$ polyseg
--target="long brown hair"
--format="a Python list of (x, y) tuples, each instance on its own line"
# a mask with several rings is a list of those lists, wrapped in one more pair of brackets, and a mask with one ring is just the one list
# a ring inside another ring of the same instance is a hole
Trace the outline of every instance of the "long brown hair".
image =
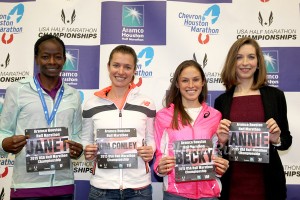
[(188, 67), (193, 67), (197, 69), (200, 72), (202, 80), (204, 84), (202, 88), (202, 90), (198, 98), (199, 102), (202, 103), (207, 100), (207, 95), (208, 91), (206, 81), (205, 75), (200, 65), (196, 61), (192, 60), (188, 60), (184, 61), (179, 65), (175, 71), (170, 87), (166, 95), (165, 102), (166, 107), (168, 107), (172, 104), (174, 104), (174, 112), (171, 124), (172, 129), (179, 129), (178, 117), (180, 117), (183, 126), (185, 126), (191, 123), (192, 121), (191, 117), (188, 114), (185, 110), (182, 101), (182, 96), (178, 87), (177, 88), (178, 79), (184, 69)]
[(247, 37), (243, 37), (234, 42), (229, 51), (227, 55), (226, 60), (221, 73), (221, 78), (223, 82), (223, 84), (226, 88), (227, 91), (231, 89), (233, 87), (239, 84), (239, 83), (236, 76), (236, 64), (237, 56), (238, 52), (242, 46), (247, 44), (252, 45), (255, 49), (258, 62), (258, 68), (254, 74), (254, 78), (253, 83), (251, 89), (255, 90), (258, 89), (267, 84), (266, 69), (266, 67), (264, 57), (261, 48), (258, 43), (254, 39)]

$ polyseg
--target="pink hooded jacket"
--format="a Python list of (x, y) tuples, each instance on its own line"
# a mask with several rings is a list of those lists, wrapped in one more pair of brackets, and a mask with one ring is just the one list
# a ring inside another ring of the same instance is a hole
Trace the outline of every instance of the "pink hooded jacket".
[[(205, 103), (202, 103), (202, 109), (196, 119), (193, 126), (190, 125), (182, 127), (180, 118), (179, 121), (179, 130), (173, 129), (171, 128), (171, 124), (174, 111), (174, 105), (172, 104), (169, 108), (164, 108), (157, 112), (155, 121), (155, 125), (156, 159), (154, 165), (154, 169), (157, 174), (161, 176), (157, 171), (157, 167), (159, 162), (162, 157), (167, 155), (174, 156), (172, 148), (168, 148), (169, 144), (171, 144), (175, 141), (183, 140), (206, 139), (213, 139), (214, 137), (213, 143), (217, 143), (216, 132), (219, 123), (221, 119), (221, 113), (213, 108), (209, 106)], [(184, 182), (175, 182), (175, 169), (173, 169), (168, 175), (164, 176), (164, 191), (183, 197), (195, 199), (213, 197), (219, 197), (221, 190), (221, 184), (218, 178), (211, 180), (202, 181)]]

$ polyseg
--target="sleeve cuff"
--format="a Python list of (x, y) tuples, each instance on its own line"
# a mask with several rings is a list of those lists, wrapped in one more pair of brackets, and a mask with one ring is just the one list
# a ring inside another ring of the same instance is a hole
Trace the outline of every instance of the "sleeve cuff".
[(277, 143), (272, 143), (272, 145), (276, 147), (280, 147), (281, 145), (281, 141), (280, 136)]

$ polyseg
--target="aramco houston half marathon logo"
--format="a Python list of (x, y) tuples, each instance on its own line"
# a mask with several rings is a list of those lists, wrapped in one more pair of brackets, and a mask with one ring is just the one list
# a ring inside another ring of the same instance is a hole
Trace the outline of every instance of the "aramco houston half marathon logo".
[(271, 50), (267, 51), (263, 51), (264, 55), (265, 62), (268, 74), (269, 73), (279, 73), (278, 60), (278, 51), (276, 50)]
[(11, 9), (8, 14), (6, 14), (0, 13), (0, 26), (1, 42), (4, 44), (11, 44), (14, 39), (14, 34), (18, 34), (23, 32), (23, 27), (19, 27), (18, 24), (21, 20), (24, 14), (24, 5), (22, 4), (18, 4)]
[(79, 53), (79, 49), (67, 49), (66, 54), (66, 58), (67, 58), (63, 68), (64, 71), (78, 71), (78, 63)]
[(122, 10), (122, 27), (123, 25), (122, 32), (122, 40), (137, 41), (144, 41), (144, 5), (123, 5)]
[(206, 44), (210, 41), (210, 37), (213, 35), (218, 35), (219, 33), (219, 29), (215, 27), (214, 27), (216, 22), (218, 21), (220, 14), (220, 7), (217, 5), (213, 5), (204, 11), (203, 15), (186, 13), (184, 12), (179, 12), (178, 14), (178, 18), (183, 20), (183, 25), (189, 28), (191, 32), (195, 32), (199, 33), (198, 36), (198, 42), (201, 44)]
[(131, 27), (143, 27), (144, 25), (144, 17), (143, 19), (144, 11), (144, 6), (142, 5), (129, 6), (123, 5), (122, 14), (122, 26)]
[(75, 86), (78, 84), (78, 73), (79, 55), (79, 49), (67, 49), (66, 52), (66, 61), (64, 65), (63, 70), (61, 73), (62, 78), (64, 81), (65, 82), (70, 85)]
[(266, 66), (267, 70), (267, 76), (268, 84), (275, 87), (279, 87), (279, 60), (278, 51), (276, 50), (264, 50), (263, 52)]
[(0, 92), (0, 117), (2, 112), (4, 102), (5, 94), (4, 92)]

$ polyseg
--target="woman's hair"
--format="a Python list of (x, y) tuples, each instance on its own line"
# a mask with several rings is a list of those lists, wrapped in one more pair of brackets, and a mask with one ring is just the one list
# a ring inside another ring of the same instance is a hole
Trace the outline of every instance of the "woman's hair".
[(60, 43), (63, 49), (63, 56), (65, 60), (66, 58), (66, 50), (64, 42), (58, 37), (53, 35), (47, 34), (44, 35), (37, 40), (34, 46), (34, 55), (37, 56), (39, 52), (39, 47), (44, 41), (51, 40), (55, 40)]
[(255, 90), (267, 84), (266, 71), (266, 67), (264, 57), (261, 49), (259, 45), (254, 39), (247, 37), (243, 37), (234, 42), (229, 51), (227, 55), (226, 60), (221, 73), (221, 78), (223, 82), (223, 84), (226, 88), (227, 91), (231, 89), (233, 87), (239, 84), (236, 74), (236, 64), (237, 56), (238, 52), (242, 46), (247, 44), (252, 45), (255, 49), (258, 62), (256, 71), (254, 74), (254, 80), (251, 89)]
[(135, 51), (132, 47), (125, 45), (119, 45), (115, 47), (111, 52), (109, 58), (108, 64), (109, 66), (113, 56), (113, 54), (117, 53), (128, 54), (132, 55), (134, 59), (134, 69), (135, 71), (137, 67), (137, 63), (138, 61), (137, 56)]
[(201, 75), (202, 82), (204, 83), (202, 90), (198, 98), (199, 102), (202, 103), (206, 100), (208, 91), (206, 81), (205, 75), (200, 65), (196, 61), (192, 60), (186, 60), (181, 63), (177, 68), (175, 72), (169, 89), (166, 95), (165, 102), (166, 107), (169, 107), (173, 102), (174, 106), (174, 112), (172, 121), (171, 126), (174, 129), (179, 129), (178, 117), (180, 117), (183, 126), (190, 124), (192, 121), (191, 117), (188, 114), (185, 110), (182, 101), (182, 96), (180, 92), (180, 90), (177, 86), (179, 77), (184, 69), (189, 67), (193, 67), (199, 71)]

